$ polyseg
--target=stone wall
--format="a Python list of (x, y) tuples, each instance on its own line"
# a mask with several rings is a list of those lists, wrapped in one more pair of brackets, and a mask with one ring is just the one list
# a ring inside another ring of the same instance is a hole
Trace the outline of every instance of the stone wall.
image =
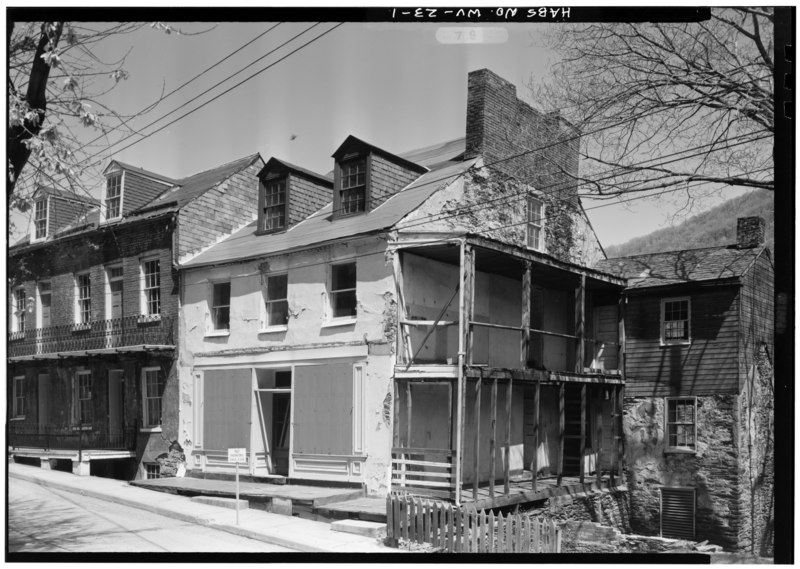
[(621, 532), (630, 532), (629, 520), (628, 493), (624, 486), (616, 489), (597, 492), (558, 496), (534, 503), (523, 510), (526, 514), (536, 517), (540, 516), (557, 521), (594, 522), (608, 526), (614, 530)]
[(696, 488), (696, 540), (707, 540), (731, 550), (736, 549), (741, 518), (738, 485), (739, 463), (737, 433), (738, 399), (736, 395), (725, 394), (697, 398), (697, 437), (696, 452), (672, 453), (666, 451), (665, 422), (665, 398), (626, 398), (624, 409), (624, 432), (626, 440), (626, 463), (628, 487), (630, 492), (630, 520), (632, 531), (646, 535), (660, 535), (660, 488), (664, 486)]
[(682, 551), (687, 551), (696, 548), (695, 542), (629, 534), (625, 534), (612, 527), (605, 526), (599, 523), (582, 521), (569, 521), (562, 524), (562, 553), (660, 553)]

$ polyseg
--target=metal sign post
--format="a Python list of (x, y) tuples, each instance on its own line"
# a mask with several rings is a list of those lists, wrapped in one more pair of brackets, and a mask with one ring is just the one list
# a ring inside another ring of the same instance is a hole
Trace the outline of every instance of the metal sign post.
[(239, 525), (239, 463), (246, 462), (246, 448), (228, 448), (228, 463), (232, 462), (235, 463), (236, 493), (235, 499), (236, 519), (236, 525)]

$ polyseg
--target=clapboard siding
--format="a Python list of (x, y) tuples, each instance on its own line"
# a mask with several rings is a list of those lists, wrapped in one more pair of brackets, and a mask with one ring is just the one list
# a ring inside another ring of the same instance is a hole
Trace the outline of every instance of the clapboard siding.
[(766, 250), (756, 260), (752, 268), (742, 279), (741, 306), (741, 315), (740, 322), (741, 330), (740, 339), (741, 365), (740, 388), (745, 377), (755, 361), (754, 357), (760, 344), (766, 343), (771, 354), (772, 352), (774, 325), (774, 268)]
[(49, 203), (48, 235), (52, 235), (59, 230), (76, 221), (79, 216), (85, 214), (91, 207), (89, 204), (63, 199), (57, 196), (50, 196)]
[(150, 202), (171, 186), (169, 184), (141, 176), (131, 171), (126, 171), (124, 175), (123, 200), (123, 215), (126, 215)]
[[(739, 370), (739, 286), (731, 286), (676, 294), (648, 293), (630, 296), (626, 308), (626, 394), (632, 396), (661, 395), (704, 395), (737, 390)], [(691, 300), (691, 345), (662, 346), (660, 340), (661, 298), (689, 296)]]

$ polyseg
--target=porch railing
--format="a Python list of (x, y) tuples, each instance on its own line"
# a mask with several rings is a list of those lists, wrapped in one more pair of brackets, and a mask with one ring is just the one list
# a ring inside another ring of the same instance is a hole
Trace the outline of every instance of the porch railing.
[(148, 344), (153, 345), (174, 345), (173, 318), (169, 316), (141, 316), (135, 315), (121, 318), (38, 328), (9, 334), (8, 357), (28, 356), (32, 355), (119, 347)]
[(397, 448), (392, 448), (392, 487), (401, 489), (418, 494), (450, 499), (454, 498), (456, 493), (456, 485), (454, 469), (454, 451), (447, 449)]
[(26, 448), (49, 450), (129, 450), (135, 449), (136, 441), (136, 426), (122, 429), (100, 429), (77, 426), (22, 424), (12, 422), (8, 428), (8, 446), (13, 449)]

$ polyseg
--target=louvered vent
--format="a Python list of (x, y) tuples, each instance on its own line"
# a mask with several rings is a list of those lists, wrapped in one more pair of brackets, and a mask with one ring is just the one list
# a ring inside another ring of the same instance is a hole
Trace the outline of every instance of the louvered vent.
[(666, 538), (693, 539), (695, 534), (695, 488), (673, 488), (661, 487), (661, 535)]

